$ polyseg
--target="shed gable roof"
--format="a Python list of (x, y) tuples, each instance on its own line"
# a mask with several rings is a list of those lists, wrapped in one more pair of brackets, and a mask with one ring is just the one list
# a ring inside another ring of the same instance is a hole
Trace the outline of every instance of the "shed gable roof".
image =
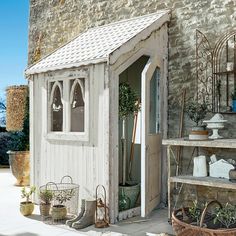
[(102, 26), (92, 28), (82, 33), (71, 41), (44, 58), (26, 70), (26, 75), (40, 73), (55, 70), (74, 67), (82, 65), (107, 61), (109, 55), (128, 41), (133, 38), (140, 33), (157, 21), (170, 12), (167, 10), (162, 10), (155, 13), (113, 23)]

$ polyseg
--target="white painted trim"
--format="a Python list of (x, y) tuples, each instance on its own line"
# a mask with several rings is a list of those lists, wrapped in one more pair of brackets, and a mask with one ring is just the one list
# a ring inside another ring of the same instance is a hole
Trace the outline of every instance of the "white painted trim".
[(50, 105), (52, 105), (55, 91), (56, 88), (58, 87), (60, 91), (62, 105), (63, 103), (63, 87), (60, 83), (59, 81), (55, 81), (55, 83), (54, 83), (50, 93), (50, 102), (49, 100)]
[(160, 59), (157, 57), (150, 57), (142, 72), (141, 79), (141, 102), (142, 106), (141, 113), (141, 130), (142, 128), (141, 137), (141, 216), (144, 217), (146, 216), (148, 210), (147, 207), (148, 202), (146, 198), (146, 191), (147, 193), (146, 187), (147, 169), (146, 162), (147, 154), (146, 154), (148, 146), (147, 145), (147, 136), (149, 128), (146, 124), (148, 123), (147, 120), (149, 120), (149, 113), (147, 109), (149, 107), (148, 100), (149, 88), (148, 83), (152, 77), (153, 74), (157, 66), (158, 67), (159, 67), (161, 71), (161, 76), (160, 81), (161, 83), (162, 75), (162, 69), (160, 65)]
[[(68, 71), (62, 71), (64, 72), (59, 71), (47, 73), (45, 75), (45, 79), (47, 84), (48, 96), (51, 98), (47, 104), (48, 113), (47, 114), (47, 120), (48, 128), (45, 137), (48, 140), (63, 140), (70, 141), (85, 142), (89, 141), (89, 135), (90, 129), (89, 125), (91, 120), (89, 116), (90, 112), (89, 113), (90, 101), (89, 97), (90, 91), (89, 93), (90, 88), (89, 83), (89, 75), (88, 68), (82, 68), (84, 69), (79, 69)], [(81, 87), (82, 86), (84, 95), (85, 107), (85, 116), (84, 120), (85, 124), (84, 123), (85, 132), (71, 132), (71, 123), (70, 125), (71, 117), (71, 113), (70, 109), (72, 88), (70, 92), (70, 80), (75, 80), (73, 84), (75, 88), (77, 81)], [(63, 115), (63, 132), (51, 132), (51, 106), (53, 99), (53, 93), (57, 85), (62, 93)], [(55, 82), (52, 88), (51, 95), (49, 90), (50, 86), (49, 86), (51, 82)], [(84, 79), (84, 87), (81, 82), (80, 79)], [(60, 80), (63, 84), (63, 87), (59, 82)]]
[(166, 22), (170, 21), (170, 10), (166, 10), (166, 13), (142, 31), (137, 34), (137, 35), (126, 42), (121, 46), (120, 47), (115, 49), (109, 56), (109, 61), (110, 65), (114, 64), (118, 59), (120, 56), (130, 51), (130, 48), (133, 48), (133, 45), (137, 45), (139, 42), (144, 40), (148, 38), (152, 33), (153, 32), (159, 30)]
[(75, 63), (64, 65), (64, 64), (56, 66), (55, 66), (48, 68), (43, 68), (35, 69), (33, 70), (29, 68), (25, 70), (25, 76), (36, 74), (45, 73), (63, 70), (67, 69), (71, 69), (72, 70), (81, 67), (86, 66), (86, 67), (90, 66), (94, 64), (98, 64), (107, 62), (108, 60), (108, 56), (102, 58), (85, 61), (83, 61)]
[(30, 116), (30, 184), (31, 186), (35, 185), (36, 178), (35, 173), (36, 175), (35, 166), (35, 160), (34, 147), (35, 143), (34, 136), (34, 116), (35, 118), (34, 111), (34, 101), (35, 103), (34, 96), (34, 76), (33, 76), (28, 80), (29, 86), (29, 90), (30, 104), (29, 111), (31, 115)]
[(79, 85), (81, 90), (83, 100), (85, 103), (85, 89), (84, 87), (86, 86), (82, 83), (81, 79), (75, 79), (71, 88), (70, 95), (70, 103), (71, 105), (73, 101), (74, 91), (75, 89), (77, 84)]

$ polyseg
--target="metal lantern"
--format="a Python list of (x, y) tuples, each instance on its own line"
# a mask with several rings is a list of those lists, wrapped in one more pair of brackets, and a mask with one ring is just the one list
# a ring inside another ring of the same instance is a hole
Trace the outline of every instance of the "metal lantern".
[(109, 226), (108, 211), (108, 209), (106, 199), (106, 191), (104, 186), (102, 185), (98, 185), (96, 188), (96, 206), (95, 223), (95, 227), (98, 228), (104, 228)]

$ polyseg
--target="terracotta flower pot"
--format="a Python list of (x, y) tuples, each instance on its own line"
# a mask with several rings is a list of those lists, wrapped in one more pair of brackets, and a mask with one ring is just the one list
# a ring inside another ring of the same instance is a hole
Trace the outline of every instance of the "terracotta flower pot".
[(9, 161), (12, 173), (17, 180), (18, 181), (14, 184), (17, 186), (27, 186), (29, 185), (30, 169), (30, 162), (29, 151), (9, 151), (7, 152), (9, 155)]
[(26, 216), (31, 215), (34, 209), (34, 204), (31, 202), (21, 202), (20, 205), (20, 211), (23, 216)]
[(51, 216), (52, 214), (52, 219), (55, 220), (61, 220), (65, 219), (67, 214), (67, 210), (65, 206), (63, 205), (55, 205), (52, 207)]

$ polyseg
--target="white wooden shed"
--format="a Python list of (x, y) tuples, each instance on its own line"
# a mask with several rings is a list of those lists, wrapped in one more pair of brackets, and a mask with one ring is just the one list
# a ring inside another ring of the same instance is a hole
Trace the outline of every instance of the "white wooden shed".
[[(170, 13), (167, 9), (152, 14), (121, 21), (98, 27), (91, 28), (26, 70), (26, 75), (29, 80), (30, 92), (31, 135), (30, 139), (31, 165), (31, 184), (38, 186), (42, 185), (49, 181), (58, 182), (63, 175), (71, 175), (75, 183), (80, 184), (80, 198), (95, 197), (95, 189), (98, 184), (103, 184), (107, 191), (111, 222), (115, 222), (118, 218), (119, 152), (119, 119), (118, 114), (119, 100), (119, 81), (124, 80), (132, 84), (140, 95), (142, 104), (141, 115), (141, 133), (140, 158), (136, 158), (141, 162), (135, 166), (140, 171), (141, 191), (141, 205), (138, 209), (143, 217), (150, 212), (160, 201), (162, 172), (161, 167), (161, 138), (167, 134), (167, 68), (168, 46), (168, 22), (170, 18)], [(154, 110), (150, 110), (152, 106)]]

